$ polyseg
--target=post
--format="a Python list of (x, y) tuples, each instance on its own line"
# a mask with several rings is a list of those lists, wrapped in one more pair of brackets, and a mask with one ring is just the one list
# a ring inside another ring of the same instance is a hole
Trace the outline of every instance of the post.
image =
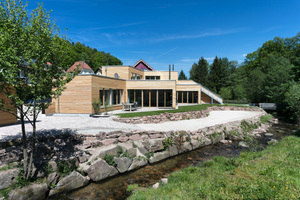
[(169, 80), (171, 80), (171, 65), (169, 65)]

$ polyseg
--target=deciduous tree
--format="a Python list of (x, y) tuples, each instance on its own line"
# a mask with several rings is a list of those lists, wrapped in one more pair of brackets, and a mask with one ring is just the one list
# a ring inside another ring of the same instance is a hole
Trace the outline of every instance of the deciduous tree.
[[(61, 93), (66, 82), (70, 80), (71, 76), (64, 73), (62, 64), (64, 60), (67, 51), (67, 40), (61, 36), (59, 30), (54, 23), (50, 21), (50, 13), (46, 12), (41, 4), (29, 14), (26, 9), (27, 5), (20, 0), (3, 0), (0, 4), (0, 63), (0, 75), (1, 79), (0, 88), (0, 93), (4, 93), (10, 101), (0, 100), (0, 109), (14, 114), (21, 121), (21, 125), (23, 149), (23, 162), (24, 178), (28, 179), (32, 176), (32, 172), (35, 149), (36, 133), (36, 123), (39, 113), (49, 105), (49, 99), (56, 96)], [(29, 136), (29, 132), (25, 130), (25, 121), (28, 121), (32, 126), (32, 130), (31, 143), (28, 142)], [(14, 109), (17, 109), (17, 114)]]

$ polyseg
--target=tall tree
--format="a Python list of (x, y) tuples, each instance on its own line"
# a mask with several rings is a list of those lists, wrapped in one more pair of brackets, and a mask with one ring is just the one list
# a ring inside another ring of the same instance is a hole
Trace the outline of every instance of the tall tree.
[(206, 86), (208, 82), (208, 72), (209, 64), (205, 58), (201, 57), (198, 62), (199, 72), (199, 83)]
[(214, 92), (219, 93), (221, 88), (224, 87), (228, 80), (228, 76), (229, 74), (228, 72), (229, 62), (227, 58), (219, 58), (216, 56), (210, 69), (209, 79), (209, 83), (208, 87), (212, 89)]
[(189, 79), (194, 81), (198, 83), (200, 83), (200, 78), (199, 80), (200, 76), (200, 69), (198, 65), (199, 64), (194, 63), (191, 68), (189, 72), (190, 76), (189, 75)]
[(181, 70), (179, 75), (178, 80), (187, 80), (187, 78), (184, 72), (182, 71), (184, 70)]
[[(0, 14), (1, 18), (0, 35), (0, 64), (1, 68), (0, 73), (0, 93), (2, 93), (11, 101), (0, 100), (0, 109), (7, 112), (10, 112), (20, 119), (21, 124), (23, 151), (23, 162), (24, 178), (29, 179), (32, 175), (36, 137), (36, 123), (38, 115), (42, 109), (46, 108), (50, 104), (47, 100), (60, 94), (63, 89), (66, 82), (70, 80), (71, 76), (64, 74), (62, 71), (65, 55), (67, 51), (67, 40), (62, 38), (56, 25), (50, 21), (50, 14), (45, 11), (41, 4), (29, 14), (26, 9), (27, 5), (20, 0), (3, 0), (0, 4)], [(32, 133), (31, 142), (28, 141), (28, 133), (25, 129), (25, 121), (28, 121), (32, 126)], [(14, 112), (16, 108), (18, 112)]]

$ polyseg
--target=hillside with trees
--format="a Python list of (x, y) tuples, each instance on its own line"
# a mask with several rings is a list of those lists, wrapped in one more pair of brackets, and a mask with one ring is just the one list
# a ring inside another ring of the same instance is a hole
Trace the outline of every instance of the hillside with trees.
[(75, 42), (68, 42), (67, 47), (68, 51), (67, 52), (67, 56), (64, 65), (67, 67), (64, 69), (67, 69), (77, 61), (85, 61), (94, 71), (100, 67), (100, 68), (104, 65), (121, 65), (123, 64), (121, 60), (114, 56), (109, 53), (105, 53), (104, 51), (99, 51), (95, 48), (92, 48), (83, 44), (79, 42), (73, 43)]
[(216, 57), (210, 66), (202, 56), (197, 63), (193, 64), (190, 71), (190, 79), (202, 84), (223, 97), (225, 101), (228, 100), (243, 100), (248, 102), (257, 103), (261, 102), (282, 104), (285, 109), (285, 113), (290, 119), (295, 120), (299, 118), (300, 110), (300, 36), (300, 32), (296, 36), (289, 38), (284, 38), (276, 37), (272, 40), (266, 42), (254, 52), (247, 54), (245, 61), (240, 65), (235, 61), (230, 61), (226, 58), (220, 58)]

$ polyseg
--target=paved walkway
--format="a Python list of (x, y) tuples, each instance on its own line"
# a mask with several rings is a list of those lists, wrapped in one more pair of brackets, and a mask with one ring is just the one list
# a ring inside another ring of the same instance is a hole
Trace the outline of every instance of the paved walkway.
[[(207, 118), (196, 119), (177, 121), (168, 122), (157, 124), (129, 124), (112, 121), (112, 117), (104, 118), (92, 118), (87, 115), (57, 115), (49, 116), (39, 115), (37, 125), (37, 130), (42, 133), (46, 133), (51, 131), (51, 133), (61, 132), (61, 130), (70, 129), (75, 133), (82, 134), (96, 134), (102, 131), (107, 132), (119, 130), (125, 131), (142, 130), (171, 131), (169, 130), (189, 130), (193, 131), (204, 127), (250, 118), (260, 114), (260, 112), (242, 111), (212, 111)], [(21, 127), (19, 123), (14, 125), (0, 127), (0, 140), (5, 140), (21, 136)], [(27, 131), (33, 131), (31, 126), (28, 122), (25, 126)]]

